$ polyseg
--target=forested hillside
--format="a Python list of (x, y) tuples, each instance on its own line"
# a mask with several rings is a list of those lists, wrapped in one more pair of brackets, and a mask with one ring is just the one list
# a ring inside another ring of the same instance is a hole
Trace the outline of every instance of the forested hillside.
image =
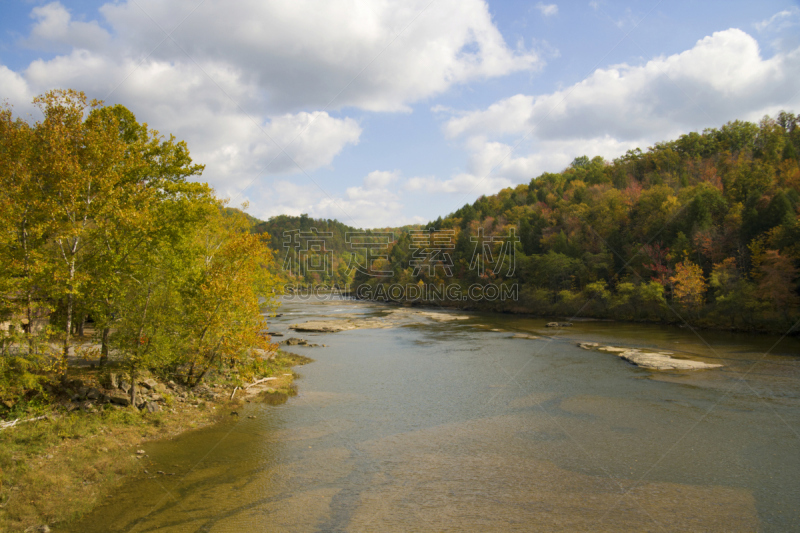
[(272, 217), (267, 221), (260, 221), (253, 226), (254, 233), (269, 234), (269, 245), (275, 252), (276, 265), (287, 282), (300, 286), (312, 284), (343, 288), (352, 284), (356, 270), (352, 266), (365, 261), (364, 253), (352, 241), (355, 234), (358, 241), (373, 240), (373, 230), (363, 230), (351, 227), (335, 220), (310, 218), (306, 213), (299, 216), (280, 215)]
[[(758, 124), (738, 121), (657, 144), (644, 151), (636, 149), (609, 163), (600, 158), (578, 157), (561, 173), (545, 173), (524, 184), (478, 200), (430, 224), (453, 241), (444, 263), (452, 263), (452, 277), (442, 268), (417, 271), (412, 267), (416, 247), (408, 234), (401, 234), (389, 253), (392, 276), (360, 276), (356, 281), (370, 286), (415, 283), (520, 285), (517, 301), (441, 301), (443, 305), (469, 306), (557, 315), (694, 323), (710, 326), (785, 332), (799, 318), (797, 268), (800, 263), (800, 226), (797, 215), (800, 204), (800, 121), (794, 114), (781, 112), (776, 119), (766, 117)], [(475, 252), (482, 235), (495, 237), (493, 246), (516, 240), (514, 258), (505, 253), (503, 260), (516, 268), (475, 269)]]

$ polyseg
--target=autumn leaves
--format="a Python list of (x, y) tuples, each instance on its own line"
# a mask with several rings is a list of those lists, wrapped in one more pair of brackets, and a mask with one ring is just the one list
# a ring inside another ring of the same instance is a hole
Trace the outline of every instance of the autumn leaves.
[(273, 260), (263, 239), (250, 233), (250, 222), (238, 211), (225, 209), (207, 185), (190, 180), (202, 173), (203, 166), (193, 164), (186, 145), (138, 123), (132, 113), (122, 106), (106, 106), (72, 90), (58, 90), (34, 99), (44, 118), (32, 124), (14, 117), (10, 109), (0, 109), (0, 320), (10, 325), (49, 315), (50, 328), (4, 328), (6, 356), (31, 359), (45, 348), (36, 349), (34, 339), (59, 340), (62, 362), (72, 353), (73, 335), (87, 319), (91, 319), (104, 362), (111, 353), (132, 372), (142, 368), (167, 371), (185, 370), (184, 379), (197, 383), (213, 366), (246, 364), (255, 349), (267, 347), (261, 310), (270, 303), (274, 281), (266, 267)]

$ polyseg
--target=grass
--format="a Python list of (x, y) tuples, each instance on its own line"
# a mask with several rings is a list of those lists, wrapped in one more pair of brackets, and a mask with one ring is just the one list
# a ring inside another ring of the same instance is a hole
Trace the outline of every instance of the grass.
[(139, 469), (135, 450), (144, 441), (170, 437), (180, 432), (213, 420), (215, 411), (195, 409), (188, 406), (174, 412), (146, 413), (131, 407), (118, 410), (109, 406), (100, 413), (73, 412), (52, 420), (45, 420), (19, 425), (0, 434), (0, 531), (18, 531), (34, 525), (59, 523), (79, 517), (115, 488), (123, 478)]
[[(51, 525), (71, 521), (85, 514), (122, 483), (125, 477), (142, 470), (136, 452), (142, 442), (173, 437), (179, 433), (217, 421), (242, 400), (179, 402), (165, 393), (164, 409), (156, 414), (130, 407), (120, 408), (105, 404), (94, 413), (77, 410), (68, 413), (54, 404), (47, 405), (40, 401), (27, 404), (29, 409), (25, 411), (22, 404), (15, 406), (13, 417), (27, 418), (47, 413), (48, 419), (20, 424), (0, 432), (0, 532), (23, 531), (29, 527), (45, 524)], [(280, 378), (270, 383), (275, 388), (259, 396), (257, 400), (272, 404), (283, 403), (297, 391), (293, 381), (298, 375), (289, 368), (312, 361), (308, 358), (280, 351), (264, 371)], [(70, 370), (70, 377), (79, 377), (86, 383), (96, 382), (100, 371), (87, 369)], [(228, 380), (219, 375), (219, 382), (209, 384), (217, 392), (230, 391)]]

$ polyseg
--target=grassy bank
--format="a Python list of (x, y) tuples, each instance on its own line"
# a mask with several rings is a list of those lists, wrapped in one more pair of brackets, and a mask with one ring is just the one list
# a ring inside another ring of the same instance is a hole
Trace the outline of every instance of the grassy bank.
[[(238, 388), (234, 397), (230, 399), (236, 383), (230, 376), (219, 374), (211, 376), (205, 384), (190, 390), (174, 383), (160, 384), (164, 391), (156, 401), (155, 412), (130, 406), (125, 407), (111, 403), (77, 401), (69, 389), (53, 389), (52, 394), (29, 406), (26, 412), (15, 412), (20, 419), (46, 417), (39, 420), (24, 422), (0, 431), (0, 532), (23, 531), (43, 525), (52, 525), (76, 519), (92, 508), (117, 487), (125, 477), (141, 471), (142, 467), (137, 450), (143, 442), (174, 437), (182, 432), (207, 425), (226, 417), (245, 402), (283, 403), (295, 393), (293, 366), (310, 362), (307, 358), (280, 351), (261, 375), (270, 379), (245, 390)], [(95, 387), (105, 393), (113, 392), (99, 384), (105, 380), (98, 369), (71, 369), (70, 377), (90, 389)]]

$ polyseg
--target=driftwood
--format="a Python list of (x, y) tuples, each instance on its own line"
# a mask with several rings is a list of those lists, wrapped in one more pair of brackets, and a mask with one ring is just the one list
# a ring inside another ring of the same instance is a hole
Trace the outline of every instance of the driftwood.
[(243, 390), (246, 390), (253, 386), (268, 381), (275, 380), (278, 378), (274, 377), (267, 377), (254, 381), (253, 383), (243, 386)]
[(230, 400), (232, 400), (235, 394), (239, 387), (237, 385), (233, 390), (231, 396), (230, 395)]
[(24, 420), (21, 420), (18, 418), (13, 421), (9, 422), (0, 422), (0, 430), (2, 430), (13, 427), (18, 423), (22, 423), (41, 420), (49, 418), (45, 415), (46, 416), (42, 416)]

